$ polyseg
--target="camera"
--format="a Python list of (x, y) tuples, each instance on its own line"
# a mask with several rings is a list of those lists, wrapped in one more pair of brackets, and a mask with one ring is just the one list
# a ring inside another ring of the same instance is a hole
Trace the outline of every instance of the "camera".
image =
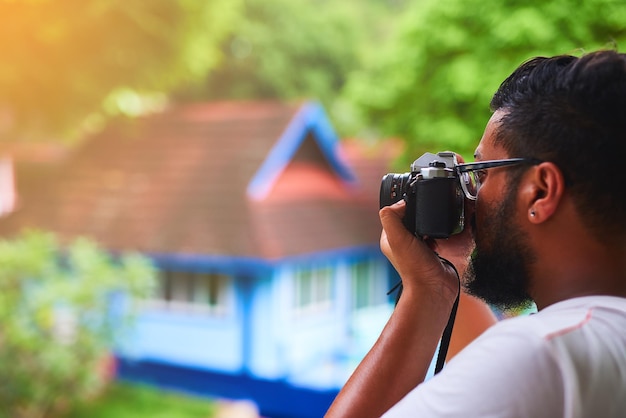
[(447, 238), (462, 231), (464, 227), (464, 193), (455, 167), (457, 163), (456, 154), (452, 152), (440, 152), (436, 154), (425, 153), (410, 165), (410, 173), (390, 173), (383, 176), (380, 191), (380, 208), (393, 204), (404, 198), (406, 202), (406, 211), (403, 223), (408, 230), (419, 237), (442, 238)]

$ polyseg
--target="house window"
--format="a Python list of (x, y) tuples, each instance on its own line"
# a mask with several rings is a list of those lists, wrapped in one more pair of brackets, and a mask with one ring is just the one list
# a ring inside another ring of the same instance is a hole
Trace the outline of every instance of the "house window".
[(371, 261), (361, 261), (352, 265), (351, 269), (352, 273), (353, 293), (353, 309), (359, 309), (384, 304), (387, 300), (385, 285), (385, 281), (377, 272), (376, 264)]
[(333, 271), (329, 266), (309, 269), (300, 269), (296, 271), (294, 287), (295, 291), (294, 301), (296, 310), (302, 312), (320, 311), (329, 309), (332, 303), (332, 297)]
[(0, 216), (10, 213), (15, 209), (16, 199), (16, 195), (14, 173), (13, 163), (11, 159), (6, 157), (0, 157)]
[(199, 273), (167, 270), (160, 272), (160, 283), (155, 302), (158, 307), (173, 311), (204, 314), (215, 316), (224, 316), (230, 311), (232, 288), (232, 277), (226, 275), (213, 273)]

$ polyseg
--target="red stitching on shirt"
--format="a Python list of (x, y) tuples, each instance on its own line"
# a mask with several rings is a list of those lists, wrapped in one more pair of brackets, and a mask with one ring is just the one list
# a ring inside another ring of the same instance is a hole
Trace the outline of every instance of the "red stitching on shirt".
[(561, 336), (570, 332), (581, 328), (591, 320), (592, 314), (593, 309), (589, 309), (586, 316), (580, 323), (546, 335), (545, 339), (550, 339)]

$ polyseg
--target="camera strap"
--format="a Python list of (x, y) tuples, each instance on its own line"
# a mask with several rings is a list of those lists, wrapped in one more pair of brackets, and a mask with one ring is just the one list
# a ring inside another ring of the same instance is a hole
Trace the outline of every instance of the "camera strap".
[(461, 289), (460, 288), (460, 277), (458, 272), (454, 265), (448, 260), (439, 256), (440, 260), (449, 266), (453, 268), (459, 281), (459, 290), (452, 308), (448, 322), (443, 332), (439, 350), (436, 362), (434, 374), (436, 374), (440, 372), (444, 366), (454, 325), (459, 302)]
[[(436, 361), (434, 374), (438, 373), (443, 369), (449, 346), (458, 307), (460, 296), (460, 276), (455, 266), (448, 260), (438, 255), (439, 259), (445, 264), (449, 266), (454, 270), (459, 281), (459, 289), (449, 317), (448, 322), (443, 332)], [(403, 285), (401, 279), (387, 292), (387, 296), (397, 290), (395, 302), (396, 306), (402, 294)]]

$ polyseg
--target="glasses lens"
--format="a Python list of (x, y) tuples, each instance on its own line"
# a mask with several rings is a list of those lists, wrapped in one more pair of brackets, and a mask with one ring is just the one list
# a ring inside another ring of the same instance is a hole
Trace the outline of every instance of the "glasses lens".
[(476, 198), (479, 186), (478, 176), (477, 176), (476, 172), (472, 171), (468, 171), (461, 174), (461, 181), (464, 189), (469, 198)]

